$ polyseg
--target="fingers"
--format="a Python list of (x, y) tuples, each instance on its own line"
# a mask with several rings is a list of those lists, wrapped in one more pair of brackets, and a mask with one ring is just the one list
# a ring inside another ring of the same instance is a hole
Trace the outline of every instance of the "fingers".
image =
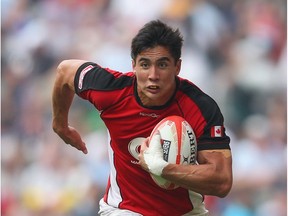
[(149, 137), (147, 137), (142, 143), (141, 145), (140, 152), (138, 156), (140, 166), (146, 171), (149, 172), (149, 169), (144, 159), (143, 155), (145, 151), (149, 148)]
[(68, 126), (68, 131), (65, 135), (65, 136), (67, 143), (86, 154), (88, 153), (88, 151), (86, 147), (86, 145), (83, 141), (80, 135), (76, 130), (76, 129), (70, 126)]
[(161, 176), (163, 168), (169, 164), (163, 159), (163, 151), (161, 143), (161, 137), (158, 131), (151, 137), (149, 144), (149, 147), (144, 150), (143, 151), (143, 159), (148, 168), (149, 172), (158, 176)]
[(155, 151), (160, 151), (162, 150), (161, 143), (161, 137), (159, 131), (157, 131), (151, 138), (149, 145), (149, 146), (148, 150)]
[(76, 148), (77, 149), (81, 151), (85, 154), (88, 154), (88, 149), (87, 151), (86, 144), (83, 142), (80, 143), (82, 144), (72, 144), (70, 143), (71, 146)]
[(143, 141), (141, 145), (140, 152), (142, 152), (146, 150), (149, 146), (149, 137), (147, 138)]
[(84, 142), (81, 149), (84, 154), (88, 154), (88, 151)]

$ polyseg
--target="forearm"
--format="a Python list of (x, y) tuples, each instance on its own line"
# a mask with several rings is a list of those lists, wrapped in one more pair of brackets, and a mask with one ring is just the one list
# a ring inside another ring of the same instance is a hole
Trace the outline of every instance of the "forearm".
[(216, 163), (208, 163), (197, 165), (178, 165), (170, 164), (164, 168), (162, 173), (162, 177), (179, 185), (190, 190), (206, 195), (212, 195), (220, 197), (225, 197), (231, 189), (232, 181), (231, 158), (219, 157), (224, 161), (219, 161)]
[(53, 129), (66, 144), (69, 144), (79, 150), (86, 154), (88, 153), (86, 146), (77, 130), (74, 128), (68, 125), (68, 116), (71, 105), (75, 94), (74, 83), (75, 74), (76, 74), (79, 67), (86, 61), (82, 60), (66, 60), (61, 62), (57, 68), (57, 72), (54, 86), (52, 94), (52, 107), (53, 111), (52, 115), (53, 121), (52, 125)]
[(73, 100), (75, 92), (74, 91), (72, 86), (71, 85), (71, 78), (67, 78), (68, 75), (61, 64), (60, 64), (57, 69), (56, 79), (55, 82), (52, 94), (53, 122), (53, 129), (56, 133), (68, 127), (68, 116), (69, 110)]

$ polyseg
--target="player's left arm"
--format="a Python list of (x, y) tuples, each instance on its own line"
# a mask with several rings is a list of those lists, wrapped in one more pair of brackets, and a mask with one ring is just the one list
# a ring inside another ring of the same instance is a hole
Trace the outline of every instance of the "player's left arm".
[(230, 149), (217, 150), (206, 150), (198, 151), (197, 162), (198, 160), (199, 165), (181, 165), (169, 164), (163, 168), (162, 173), (162, 177), (179, 185), (180, 186), (205, 195), (212, 195), (220, 197), (225, 197), (229, 192), (231, 190), (233, 178), (232, 177), (232, 158)]
[(166, 162), (163, 158), (163, 150), (160, 143), (160, 137), (155, 136), (149, 146), (149, 139), (147, 139), (142, 143), (139, 158), (139, 163), (143, 169), (149, 172), (162, 177), (180, 186), (204, 195), (212, 195), (220, 197), (225, 197), (231, 189), (232, 185), (232, 157), (230, 149), (204, 150), (198, 151), (197, 159), (198, 165), (189, 165), (173, 164)]

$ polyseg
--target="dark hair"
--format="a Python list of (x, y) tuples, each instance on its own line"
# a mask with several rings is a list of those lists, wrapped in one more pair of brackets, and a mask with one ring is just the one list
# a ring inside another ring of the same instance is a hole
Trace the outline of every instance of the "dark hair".
[(139, 30), (138, 34), (133, 38), (131, 46), (131, 56), (133, 60), (136, 60), (137, 55), (143, 51), (149, 48), (153, 48), (159, 45), (168, 48), (175, 61), (179, 60), (181, 56), (181, 52), (183, 41), (183, 37), (178, 29), (175, 30), (159, 20), (154, 20), (145, 24), (143, 28)]

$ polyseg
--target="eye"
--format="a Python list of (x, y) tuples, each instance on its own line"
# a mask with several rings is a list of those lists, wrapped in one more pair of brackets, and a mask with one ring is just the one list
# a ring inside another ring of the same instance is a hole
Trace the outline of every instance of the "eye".
[(158, 67), (162, 69), (169, 67), (168, 66), (167, 62), (159, 62)]
[(140, 64), (141, 68), (146, 69), (150, 68), (149, 67), (149, 64), (145, 62), (143, 62)]

